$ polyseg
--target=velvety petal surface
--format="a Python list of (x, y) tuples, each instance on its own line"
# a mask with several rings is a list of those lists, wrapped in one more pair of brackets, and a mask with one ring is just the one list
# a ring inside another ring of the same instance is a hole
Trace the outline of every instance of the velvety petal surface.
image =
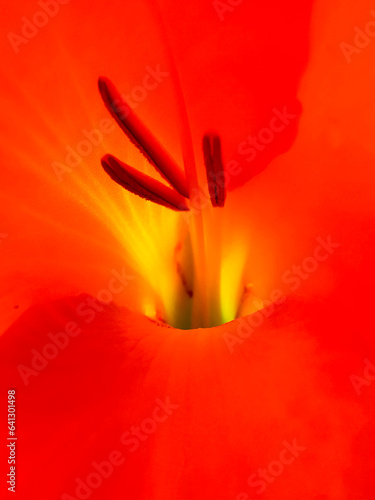
[[(310, 3), (239, 3), (221, 20), (213, 4), (186, 4), (68, 3), (15, 53), (7, 33), (21, 33), (24, 15), (30, 20), (41, 7), (22, 2), (8, 6), (6, 21), (2, 20), (2, 92), (1, 279), (1, 328), (9, 327), (1, 338), (1, 385), (17, 390), (19, 498), (29, 500), (78, 498), (76, 477), (85, 482), (103, 461), (116, 462), (111, 473), (102, 468), (102, 485), (92, 488), (91, 499), (265, 499), (366, 500), (374, 497), (374, 322), (373, 318), (374, 234), (373, 56), (372, 5), (366, 0), (357, 2), (321, 1)], [(286, 301), (252, 317), (208, 330), (180, 331), (153, 323), (139, 313), (157, 315), (157, 308), (171, 308), (169, 296), (180, 289), (173, 253), (186, 228), (176, 216), (119, 191), (100, 169), (100, 158), (108, 152), (149, 173), (146, 163), (110, 122), (97, 94), (96, 77), (107, 74), (126, 94), (143, 85), (145, 76), (160, 66), (162, 82), (136, 107), (139, 114), (177, 160), (181, 161), (181, 102), (176, 95), (176, 79), (165, 36), (169, 41), (186, 104), (196, 153), (206, 128), (216, 128), (223, 137), (224, 161), (235, 161), (240, 173), (230, 178), (231, 193), (211, 232), (213, 249), (219, 240), (223, 257), (220, 290), (232, 318), (246, 283), (261, 306), (280, 298)], [(256, 155), (256, 164), (237, 149), (247, 136), (269, 127), (275, 111), (299, 99), (303, 109), (297, 135), (297, 117)], [(281, 462), (285, 447), (297, 441), (295, 461)], [(275, 472), (260, 493), (259, 469)], [(74, 336), (61, 335), (72, 321), (81, 330)], [(33, 357), (42, 352), (52, 358), (33, 366)], [(96, 299), (110, 297), (118, 305), (102, 306)], [(52, 338), (67, 342), (66, 347), (51, 348)], [(162, 410), (170, 400), (170, 414), (164, 422)], [(350, 57), (343, 50), (343, 42), (355, 48)], [(134, 426), (143, 427), (142, 437), (134, 438)], [(250, 335), (248, 324), (262, 323)], [(160, 30), (158, 12), (166, 25)]]
[[(10, 379), (17, 392), (18, 478), (17, 497), (28, 500), (86, 498), (109, 499), (249, 499), (367, 499), (373, 496), (374, 444), (372, 440), (374, 409), (374, 363), (369, 371), (371, 382), (365, 378), (368, 344), (356, 335), (354, 318), (348, 315), (345, 322), (340, 321), (337, 307), (319, 302), (307, 305), (291, 299), (254, 315), (216, 328), (184, 331), (158, 325), (143, 317), (112, 305), (96, 310), (88, 306), (89, 296), (82, 295), (30, 309), (1, 337), (2, 384)], [(367, 382), (353, 386), (353, 374)], [(333, 349), (332, 326), (338, 328)], [(82, 303), (92, 314), (81, 315)], [(328, 314), (335, 318), (335, 326), (326, 320)], [(263, 468), (269, 476), (260, 477)]]

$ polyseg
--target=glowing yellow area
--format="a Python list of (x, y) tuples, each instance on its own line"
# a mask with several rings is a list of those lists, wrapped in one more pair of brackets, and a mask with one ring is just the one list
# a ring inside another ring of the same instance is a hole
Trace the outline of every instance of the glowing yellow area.
[[(160, 317), (173, 324), (177, 310), (174, 305), (179, 285), (175, 262), (175, 251), (178, 241), (178, 226), (180, 217), (178, 213), (142, 199), (123, 190), (122, 194), (126, 218), (122, 220), (121, 242), (126, 253), (126, 259), (143, 279), (147, 287), (140, 298), (140, 307), (147, 316), (154, 318)], [(148, 174), (152, 173), (153, 168), (144, 161), (142, 170)], [(133, 161), (139, 165), (139, 157)]]
[(237, 317), (248, 315), (262, 308), (264, 302), (253, 294), (251, 283), (246, 282), (244, 275), (244, 271), (247, 258), (247, 246), (243, 243), (238, 243), (227, 249), (222, 260), (220, 284), (220, 300), (222, 316), (222, 321), (225, 322), (231, 321)]
[(242, 244), (237, 244), (226, 250), (225, 255), (224, 253), (221, 266), (220, 289), (220, 299), (223, 322), (227, 322), (232, 320), (237, 317), (239, 303), (244, 291), (243, 272), (246, 259), (246, 248)]

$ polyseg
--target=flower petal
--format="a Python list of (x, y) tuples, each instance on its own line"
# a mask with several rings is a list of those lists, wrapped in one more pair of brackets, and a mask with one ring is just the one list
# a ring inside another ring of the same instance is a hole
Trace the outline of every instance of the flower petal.
[[(217, 328), (187, 332), (163, 327), (139, 315), (94, 301), (92, 297), (82, 295), (30, 309), (1, 339), (1, 378), (17, 390), (18, 465), (21, 476), (17, 486), (19, 495), (30, 500), (45, 498), (78, 498), (90, 489), (93, 498), (130, 499), (202, 499), (253, 498), (265, 481), (261, 499), (372, 498), (375, 485), (366, 480), (374, 466), (374, 443), (370, 438), (373, 427), (374, 409), (372, 384), (363, 384), (360, 399), (351, 382), (351, 374), (363, 375), (366, 346), (360, 341), (350, 343), (356, 336), (350, 320), (340, 333), (347, 341), (332, 349), (330, 344), (331, 326), (316, 318), (325, 310), (320, 305), (289, 301), (279, 306)], [(274, 481), (261, 480), (259, 470), (266, 468)], [(38, 464), (48, 455), (42, 469)]]

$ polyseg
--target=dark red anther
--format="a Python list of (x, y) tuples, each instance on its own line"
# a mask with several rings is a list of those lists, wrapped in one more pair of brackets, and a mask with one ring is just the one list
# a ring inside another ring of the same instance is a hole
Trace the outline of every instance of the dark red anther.
[(183, 196), (189, 198), (188, 192), (186, 178), (183, 172), (162, 146), (142, 122), (138, 118), (119, 93), (113, 84), (108, 78), (100, 77), (98, 83), (100, 93), (105, 104), (108, 110), (127, 136), (148, 160), (173, 187)]
[(129, 166), (111, 155), (105, 155), (102, 159), (102, 165), (107, 174), (117, 183), (129, 191), (145, 199), (177, 211), (185, 211), (189, 210), (185, 202), (185, 198), (176, 191), (166, 186), (160, 182)]
[(205, 134), (203, 138), (203, 146), (204, 160), (211, 202), (213, 207), (224, 207), (226, 195), (225, 182), (225, 177), (221, 151), (221, 142), (219, 136), (215, 134)]

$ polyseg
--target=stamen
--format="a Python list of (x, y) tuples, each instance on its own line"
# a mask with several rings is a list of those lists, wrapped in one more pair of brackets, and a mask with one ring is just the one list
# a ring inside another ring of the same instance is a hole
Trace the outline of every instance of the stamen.
[(109, 79), (104, 77), (100, 77), (98, 83), (100, 93), (105, 104), (108, 110), (124, 132), (131, 141), (168, 182), (183, 196), (188, 198), (187, 182), (184, 173), (152, 134), (138, 118), (122, 97)]
[(166, 186), (160, 182), (140, 172), (126, 164), (111, 155), (105, 155), (102, 159), (102, 165), (107, 174), (117, 183), (129, 191), (145, 199), (177, 211), (185, 211), (190, 210), (186, 204), (184, 197), (180, 195), (177, 191)]
[(221, 150), (221, 142), (219, 137), (215, 134), (205, 134), (203, 138), (203, 145), (204, 161), (205, 165), (209, 191), (212, 205), (214, 207), (224, 207), (226, 195), (225, 184), (225, 178)]

